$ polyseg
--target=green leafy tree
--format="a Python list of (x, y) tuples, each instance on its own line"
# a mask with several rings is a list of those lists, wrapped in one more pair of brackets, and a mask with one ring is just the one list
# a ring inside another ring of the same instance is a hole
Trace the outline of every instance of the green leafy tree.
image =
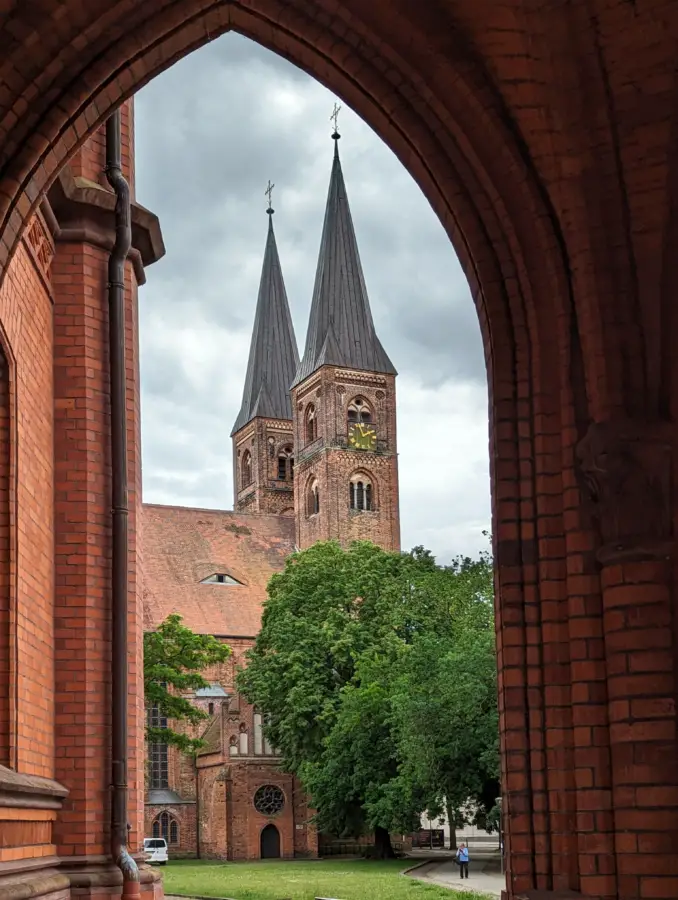
[[(477, 560), (460, 559), (448, 568), (438, 567), (430, 553), (418, 547), (410, 554), (388, 553), (368, 543), (356, 543), (346, 550), (332, 542), (318, 544), (289, 558), (285, 570), (271, 578), (260, 634), (248, 657), (248, 667), (238, 675), (238, 686), (247, 699), (270, 715), (267, 736), (283, 754), (285, 767), (299, 775), (314, 801), (319, 828), (341, 836), (373, 829), (378, 855), (392, 855), (388, 831), (411, 831), (425, 809), (448, 802), (457, 803), (480, 795), (485, 770), (491, 771), (496, 735), (496, 686), (489, 675), (473, 685), (473, 695), (465, 679), (467, 670), (494, 671), (491, 564), (487, 556)], [(429, 765), (421, 763), (422, 747), (443, 714), (451, 749), (437, 734)], [(455, 729), (474, 731), (479, 722), (483, 729), (475, 741), (455, 734)], [(477, 707), (479, 694), (487, 700), (488, 714), (483, 718)], [(471, 706), (478, 712), (478, 722), (469, 720)], [(477, 750), (484, 760), (481, 770), (473, 755)], [(412, 688), (412, 703), (405, 702)], [(442, 761), (433, 765), (438, 752)]]
[(437, 569), (423, 587), (429, 612), (427, 626), (417, 632), (400, 661), (399, 669), (392, 679), (393, 734), (398, 744), (402, 778), (415, 784), (424, 797), (426, 809), (432, 818), (445, 813), (450, 824), (451, 842), (455, 846), (454, 827), (463, 825), (469, 801), (475, 809), (473, 821), (485, 827), (490, 824), (487, 817), (499, 793), (498, 715), (493, 607), (493, 571), (491, 557), (484, 552), (477, 560), (462, 556), (447, 567)]
[(157, 707), (160, 715), (166, 717), (174, 727), (163, 728), (147, 726), (146, 737), (149, 743), (165, 743), (173, 745), (187, 753), (195, 753), (204, 745), (203, 741), (176, 729), (177, 724), (184, 723), (188, 726), (195, 726), (209, 717), (185, 698), (184, 693), (207, 687), (208, 683), (200, 673), (210, 666), (224, 662), (230, 655), (230, 648), (212, 636), (196, 634), (182, 624), (182, 617), (172, 613), (155, 631), (144, 633), (144, 676), (145, 700), (147, 708)]

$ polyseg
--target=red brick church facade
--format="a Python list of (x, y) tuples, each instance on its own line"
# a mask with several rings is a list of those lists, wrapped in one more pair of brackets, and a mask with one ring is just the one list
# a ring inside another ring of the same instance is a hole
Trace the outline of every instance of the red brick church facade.
[(269, 223), (241, 410), (232, 429), (235, 511), (215, 511), (143, 505), (143, 585), (145, 628), (154, 628), (171, 612), (179, 612), (193, 631), (215, 635), (230, 645), (234, 656), (224, 665), (205, 674), (211, 685), (192, 700), (211, 716), (202, 736), (206, 742), (196, 761), (158, 744), (150, 748), (145, 833), (165, 836), (173, 854), (233, 859), (317, 855), (319, 841), (299, 782), (281, 770), (275, 751), (266, 741), (261, 714), (244, 702), (235, 689), (235, 673), (258, 632), (267, 579), (293, 551), (321, 539), (369, 539), (389, 549), (399, 548), (399, 531), (394, 368), (375, 332), (338, 152), (339, 133), (334, 132), (335, 148), (304, 356), (299, 359), (273, 227), (273, 209), (268, 208)]

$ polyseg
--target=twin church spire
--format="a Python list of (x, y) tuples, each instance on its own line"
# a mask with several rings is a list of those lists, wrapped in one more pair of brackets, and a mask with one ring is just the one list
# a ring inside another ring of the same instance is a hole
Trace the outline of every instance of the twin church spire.
[(334, 123), (335, 148), (303, 359), (299, 359), (273, 228), (269, 181), (269, 224), (250, 352), (241, 408), (233, 429), (234, 507), (237, 512), (295, 518), (295, 546), (304, 549), (319, 540), (335, 539), (347, 547), (353, 540), (367, 540), (392, 551), (400, 547), (395, 386), (395, 370), (376, 334), (368, 297), (338, 151), (339, 134)]
[(233, 428), (233, 435), (256, 417), (292, 419), (290, 390), (325, 365), (396, 375), (396, 371), (376, 334), (363, 273), (338, 150), (339, 133), (336, 128), (336, 111), (335, 106), (334, 154), (304, 354), (300, 362), (272, 224), (273, 209), (270, 204), (271, 183), (267, 189), (269, 224), (250, 351), (241, 408)]
[(269, 181), (268, 195), (269, 203), (267, 211), (269, 222), (252, 337), (241, 408), (232, 430), (232, 436), (256, 417), (291, 419), (292, 413), (289, 389), (299, 364), (299, 355), (279, 258), (273, 225), (273, 212), (270, 193), (273, 188)]
[(358, 370), (395, 374), (395, 369), (376, 335), (363, 273), (338, 150), (339, 134), (335, 129), (333, 136), (335, 147), (304, 355), (293, 382), (293, 386), (299, 384), (325, 364)]

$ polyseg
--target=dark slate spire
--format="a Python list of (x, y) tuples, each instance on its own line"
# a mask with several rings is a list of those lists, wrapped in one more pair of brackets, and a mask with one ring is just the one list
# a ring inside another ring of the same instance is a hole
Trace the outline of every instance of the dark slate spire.
[(257, 416), (270, 418), (293, 419), (289, 387), (299, 363), (299, 356), (279, 259), (272, 222), (273, 210), (270, 205), (269, 194), (269, 224), (250, 351), (241, 408), (231, 433), (233, 435)]
[(363, 274), (338, 151), (339, 133), (334, 129), (335, 149), (304, 355), (293, 382), (294, 387), (323, 365), (330, 364), (353, 369), (398, 374), (376, 335)]

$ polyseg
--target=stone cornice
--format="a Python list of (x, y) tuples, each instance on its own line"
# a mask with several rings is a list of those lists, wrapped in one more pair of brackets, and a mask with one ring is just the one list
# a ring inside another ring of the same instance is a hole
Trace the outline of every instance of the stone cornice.
[[(74, 176), (68, 165), (58, 175), (40, 206), (40, 210), (51, 231), (55, 242), (85, 242), (109, 251), (113, 248), (115, 238), (114, 223), (115, 195), (110, 189), (80, 176)], [(145, 267), (163, 257), (165, 249), (158, 217), (140, 204), (132, 202), (132, 245), (128, 257), (133, 266), (138, 285), (145, 282)]]
[(56, 781), (38, 776), (21, 774), (0, 765), (0, 806), (7, 807), (28, 807), (34, 809), (58, 809), (62, 807), (62, 802), (68, 795), (68, 789)]
[(384, 386), (387, 384), (387, 378), (383, 375), (364, 372), (364, 373), (353, 370), (341, 370), (337, 369), (334, 374), (334, 378), (339, 381), (358, 384), (370, 384)]

